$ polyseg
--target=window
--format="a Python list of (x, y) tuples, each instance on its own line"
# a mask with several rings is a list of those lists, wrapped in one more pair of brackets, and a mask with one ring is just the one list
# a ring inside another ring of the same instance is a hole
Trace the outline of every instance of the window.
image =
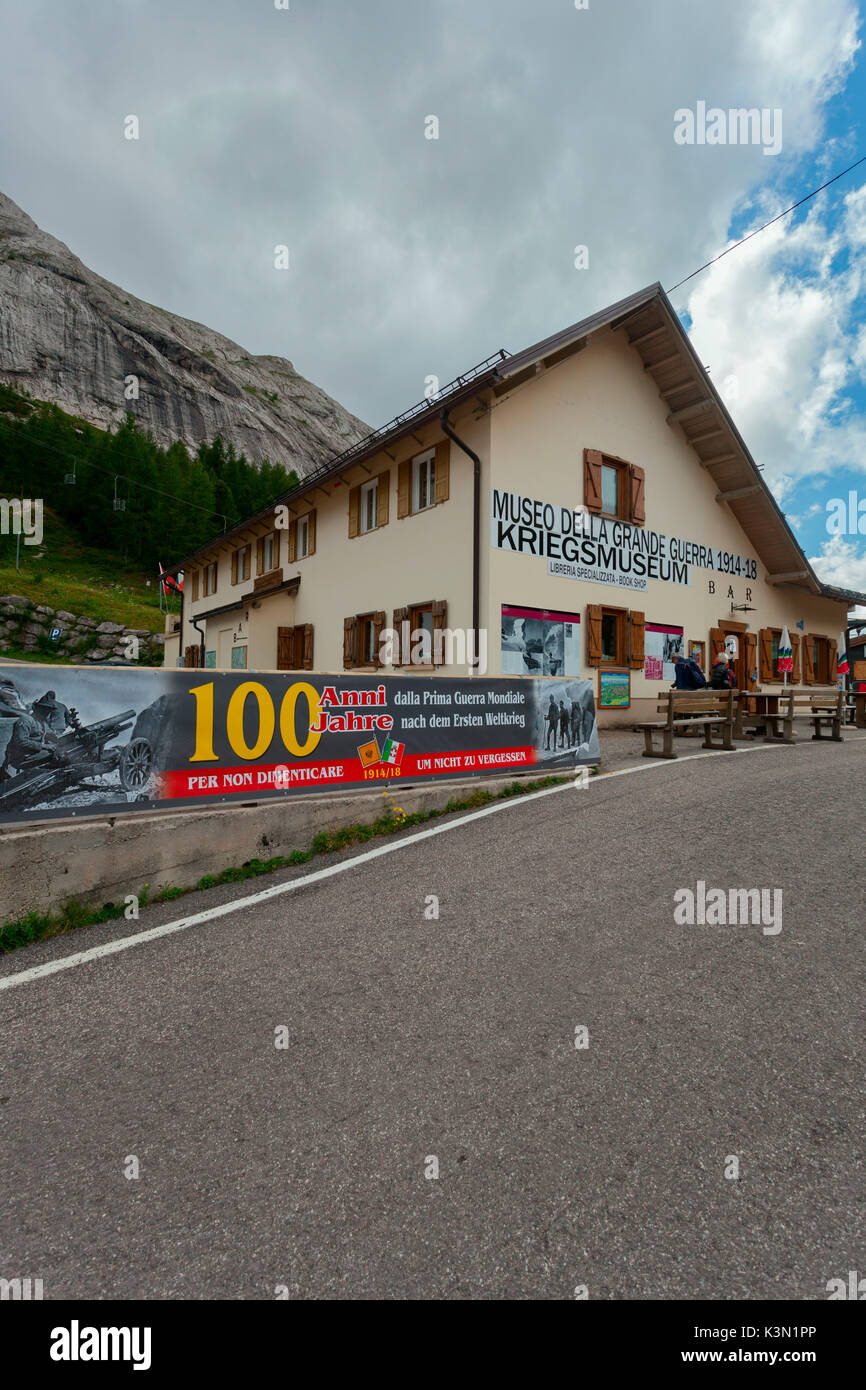
[(276, 539), (275, 534), (271, 533), (263, 538), (262, 545), (261, 573), (265, 574), (271, 572), (276, 566)]
[(313, 668), (313, 624), (306, 624), (290, 627), (278, 627), (277, 648), (277, 670), (308, 670)]
[(379, 481), (377, 477), (362, 485), (360, 497), (360, 530), (363, 534), (376, 528), (377, 524), (378, 500), (378, 493)]
[[(427, 666), (446, 664), (446, 655), (450, 663), (455, 659), (452, 636), (446, 638), (442, 635), (448, 630), (447, 615), (447, 600), (437, 600), (418, 603), (393, 610), (393, 626), (397, 634), (397, 655), (393, 664), (402, 666), (419, 665)], [(456, 661), (462, 662), (463, 657), (457, 656)]]
[(316, 510), (314, 509), (291, 521), (289, 529), (289, 562), (293, 563), (314, 554), (316, 549)]
[(435, 505), (435, 451), (431, 450), (412, 460), (413, 475), (412, 486), (413, 499), (412, 504), (412, 511), (419, 512)]
[(595, 667), (629, 667), (633, 669), (643, 669), (645, 664), (645, 616), (643, 612), (598, 605), (587, 605), (587, 665)]
[(619, 666), (623, 664), (625, 615), (624, 611), (602, 609), (601, 630), (601, 664), (607, 664)]
[(436, 446), (400, 463), (398, 467), (398, 497), (397, 514), (400, 519), (424, 511), (448, 500), (450, 491), (450, 443), (447, 439), (439, 442)]
[(344, 619), (344, 668), (375, 666), (380, 664), (379, 659), (381, 632), (385, 625), (385, 611), (378, 612), (355, 615)]
[(637, 525), (645, 524), (645, 469), (594, 449), (584, 449), (584, 492), (583, 501), (587, 511), (598, 515), (627, 521)]
[(389, 515), (389, 492), (390, 472), (386, 470), (375, 477), (350, 489), (349, 500), (349, 537), (352, 538), (382, 527), (388, 523)]
[(215, 594), (217, 590), (218, 565), (216, 561), (204, 567), (202, 574), (203, 579), (202, 592), (204, 597)]
[(359, 659), (362, 664), (373, 664), (376, 659), (378, 649), (375, 618), (371, 613), (359, 618)]
[(251, 578), (252, 558), (252, 543), (232, 552), (231, 563), (231, 584), (235, 585)]
[(601, 469), (602, 485), (602, 514), (607, 516), (620, 517), (620, 482), (621, 470), (609, 464), (603, 464)]
[(423, 632), (426, 636), (422, 640), (430, 642), (430, 649), (432, 653), (432, 638), (434, 629), (433, 614), (433, 602), (410, 608), (410, 621), (412, 634), (418, 634)]

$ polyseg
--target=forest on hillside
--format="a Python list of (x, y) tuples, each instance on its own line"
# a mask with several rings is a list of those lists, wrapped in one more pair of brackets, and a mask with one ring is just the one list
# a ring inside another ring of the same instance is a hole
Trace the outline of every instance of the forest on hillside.
[(76, 528), (84, 543), (121, 554), (126, 562), (139, 562), (147, 572), (176, 562), (223, 530), (267, 505), (297, 484), (296, 474), (266, 460), (260, 467), (252, 464), (217, 437), (191, 453), (182, 441), (163, 450), (130, 414), (115, 431), (105, 431), (67, 414), (56, 406), (29, 398), (0, 382), (0, 496), (38, 498)]

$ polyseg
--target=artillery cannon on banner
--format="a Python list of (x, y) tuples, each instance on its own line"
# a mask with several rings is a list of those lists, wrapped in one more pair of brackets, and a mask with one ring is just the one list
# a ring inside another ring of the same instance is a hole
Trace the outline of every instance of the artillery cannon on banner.
[(104, 789), (92, 784), (91, 779), (108, 775), (119, 770), (124, 750), (120, 747), (108, 748), (109, 743), (132, 725), (136, 717), (136, 711), (131, 709), (87, 726), (82, 725), (76, 710), (69, 709), (69, 728), (52, 742), (48, 742), (39, 750), (23, 758), (15, 773), (0, 783), (0, 810), (20, 810), (63, 795), (71, 790), (96, 791)]

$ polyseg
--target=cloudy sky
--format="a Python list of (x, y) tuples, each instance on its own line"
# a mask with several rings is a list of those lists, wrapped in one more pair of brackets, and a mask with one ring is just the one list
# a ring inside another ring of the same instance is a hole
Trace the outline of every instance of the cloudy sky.
[[(378, 425), (422, 397), (428, 374), (445, 382), (502, 346), (514, 351), (655, 280), (666, 287), (866, 153), (862, 3), (850, 0), (581, 0), (475, 0), (287, 0), (189, 0), (0, 0), (0, 188), (96, 271), (151, 302), (210, 325), (257, 353), (279, 353), (366, 421)], [(809, 555), (825, 579), (866, 589), (866, 164), (675, 292), (672, 299)], [(698, 105), (782, 111), (782, 150), (765, 154), (762, 144), (677, 144), (674, 113)], [(854, 492), (864, 504), (863, 534), (827, 534), (827, 502)], [(273, 269), (277, 244), (290, 248), (290, 273)], [(124, 139), (124, 120), (138, 116), (140, 139)], [(587, 247), (589, 268), (575, 269), (575, 246)]]

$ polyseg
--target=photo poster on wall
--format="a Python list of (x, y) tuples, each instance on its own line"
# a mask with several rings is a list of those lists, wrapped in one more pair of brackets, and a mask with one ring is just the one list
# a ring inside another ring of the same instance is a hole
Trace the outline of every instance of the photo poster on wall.
[(675, 677), (674, 655), (684, 655), (684, 628), (680, 626), (663, 623), (654, 623), (646, 622), (645, 627), (645, 657), (644, 672), (647, 679), (673, 682)]
[(579, 678), (580, 674), (580, 618), (578, 614), (506, 605), (501, 606), (501, 667), (503, 675), (525, 675)]

